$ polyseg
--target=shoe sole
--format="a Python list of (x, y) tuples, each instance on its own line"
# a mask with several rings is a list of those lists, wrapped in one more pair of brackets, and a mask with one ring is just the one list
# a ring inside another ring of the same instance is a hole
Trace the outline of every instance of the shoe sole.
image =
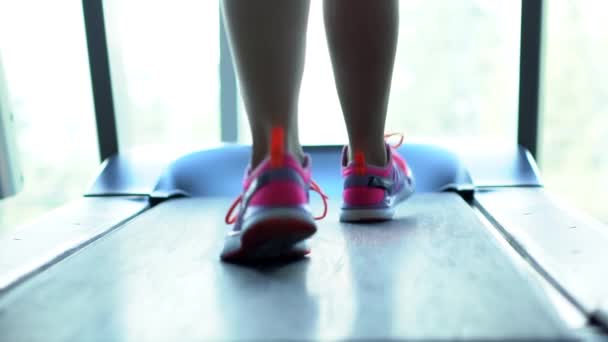
[(378, 209), (342, 209), (340, 216), (340, 221), (345, 222), (364, 222), (383, 221), (390, 220), (394, 217), (395, 209), (393, 208), (380, 208)]
[(303, 257), (311, 252), (303, 242), (316, 233), (317, 229), (314, 220), (309, 212), (301, 208), (272, 208), (258, 214), (244, 221), (242, 231), (226, 237), (224, 250), (221, 255), (221, 260), (235, 262), (245, 262), (272, 259), (294, 258)]
[(402, 191), (391, 206), (384, 208), (343, 208), (341, 209), (340, 218), (340, 222), (365, 222), (384, 221), (391, 220), (394, 216), (396, 206), (405, 201), (414, 193), (414, 189), (410, 189)]

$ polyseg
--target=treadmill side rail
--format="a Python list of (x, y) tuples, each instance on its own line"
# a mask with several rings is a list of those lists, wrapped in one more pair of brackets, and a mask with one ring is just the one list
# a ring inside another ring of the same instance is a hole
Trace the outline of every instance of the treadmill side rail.
[[(591, 318), (600, 308), (600, 303), (608, 297), (608, 269), (607, 265), (608, 255), (608, 227), (597, 221), (559, 202), (542, 188), (514, 188), (475, 193), (475, 203), (484, 214), (501, 232), (513, 247), (533, 265), (536, 269), (574, 304)], [(608, 322), (604, 322), (608, 328)]]
[(110, 232), (149, 207), (147, 198), (139, 197), (122, 197), (120, 198), (81, 198), (49, 213), (32, 223), (25, 226), (14, 233), (0, 239), (0, 297), (21, 282), (64, 259), (90, 243)]

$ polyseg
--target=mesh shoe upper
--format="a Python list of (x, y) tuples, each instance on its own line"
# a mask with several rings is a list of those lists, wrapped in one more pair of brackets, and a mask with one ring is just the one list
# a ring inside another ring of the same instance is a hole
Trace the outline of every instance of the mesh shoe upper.
[(387, 161), (387, 166), (381, 167), (365, 164), (364, 161), (354, 160), (349, 162), (348, 157), (348, 148), (344, 147), (342, 155), (342, 175), (344, 179), (343, 202), (343, 209), (364, 208), (387, 208), (393, 206), (402, 197), (404, 192), (413, 192), (413, 178), (410, 170), (406, 162), (397, 152), (397, 151), (386, 143)]

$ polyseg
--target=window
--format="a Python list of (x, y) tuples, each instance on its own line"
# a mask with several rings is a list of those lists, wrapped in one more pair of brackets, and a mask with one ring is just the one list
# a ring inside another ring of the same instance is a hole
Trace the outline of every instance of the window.
[(123, 151), (135, 146), (157, 144), (199, 147), (220, 142), (219, 102), (219, 6), (217, 1), (197, 1), (189, 0), (167, 1), (127, 0), (106, 0), (104, 4), (110, 61), (120, 146)]
[(608, 208), (604, 201), (597, 199), (608, 192), (608, 158), (606, 152), (608, 145), (608, 89), (605, 83), (608, 78), (608, 23), (605, 19), (605, 14), (608, 9), (608, 3), (595, 1), (546, 1), (544, 36), (544, 72), (541, 89), (544, 96), (542, 104), (542, 130), (540, 149), (540, 165), (548, 189), (556, 193), (577, 207), (588, 212), (608, 224)]
[(24, 175), (24, 190), (15, 196), (0, 201), (0, 234), (6, 233), (23, 223), (82, 194), (98, 165), (97, 145), (94, 124), (94, 117), (81, 6), (79, 1), (37, 2), (35, 6), (29, 2), (15, 1), (2, 1), (0, 5), (0, 55), (6, 75), (10, 97), (10, 105), (16, 121), (16, 137), (21, 169)]
[[(517, 113), (521, 3), (506, 1), (478, 1), (474, 0), (451, 2), (433, 0), (429, 1), (401, 1), (399, 42), (393, 78), (387, 123), (387, 131), (404, 131), (408, 137), (476, 137), (497, 140), (515, 141)], [(300, 125), (302, 142), (306, 144), (343, 144), (347, 138), (336, 91), (324, 32), (321, 1), (311, 1), (306, 64), (300, 99)], [(240, 127), (240, 140), (246, 142), (251, 141), (244, 108), (241, 104)], [(322, 119), (324, 125), (316, 124)]]
[[(99, 165), (86, 41), (81, 2), (75, 1), (32, 3), (14, 1), (0, 3), (0, 50), (11, 95), (12, 108), (17, 122), (17, 140), (25, 182), (24, 190), (16, 196), (0, 202), (0, 235), (47, 211), (83, 194)], [(121, 149), (126, 150), (135, 146), (155, 144), (198, 147), (216, 143), (220, 140), (218, 99), (219, 27), (219, 7), (216, 1), (127, 1), (107, 0), (104, 4), (113, 86)]]
[[(515, 141), (519, 68), (520, 2), (468, 0), (456, 2), (415, 0), (400, 2), (400, 34), (387, 125), (388, 131), (404, 131), (408, 137), (472, 137), (491, 140)], [(11, 95), (11, 104), (17, 124), (17, 140), (25, 181), (24, 191), (12, 198), (0, 201), (0, 234), (83, 193), (99, 165), (81, 1), (58, 2), (0, 2), (0, 53)], [(120, 143), (122, 149), (151, 144), (186, 145), (195, 148), (214, 144), (220, 141), (218, 72), (219, 56), (219, 10), (217, 1), (179, 0), (175, 1), (105, 0), (104, 5)], [(594, 1), (546, 2), (544, 75), (542, 80), (543, 106), (540, 164), (548, 187), (608, 223), (608, 210), (589, 193), (608, 193), (608, 158), (604, 157), (608, 142), (608, 104), (605, 87), (599, 80), (608, 80), (608, 35), (608, 26), (601, 16), (608, 6)], [(347, 140), (335, 86), (324, 32), (321, 1), (311, 1), (306, 66), (300, 99), (301, 138), (304, 144), (342, 144)], [(250, 142), (245, 112), (242, 105), (239, 115), (239, 141)]]

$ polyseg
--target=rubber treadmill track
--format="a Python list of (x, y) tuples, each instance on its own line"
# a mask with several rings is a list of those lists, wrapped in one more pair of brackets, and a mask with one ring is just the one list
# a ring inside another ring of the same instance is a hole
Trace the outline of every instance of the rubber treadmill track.
[(145, 212), (110, 234), (42, 273), (0, 298), (0, 329), (2, 340), (15, 341), (36, 339), (48, 341), (79, 340), (185, 340), (318, 338), (379, 339), (461, 338), (472, 339), (500, 338), (557, 340), (571, 337), (539, 287), (517, 268), (463, 200), (454, 193), (416, 195), (400, 208), (394, 221), (378, 224), (359, 225), (338, 223), (338, 202), (332, 202), (329, 216), (319, 223), (319, 232), (311, 241), (312, 253), (309, 258), (292, 263), (247, 267), (222, 263), (218, 259), (226, 229), (223, 218), (231, 199), (176, 199), (161, 204)]

